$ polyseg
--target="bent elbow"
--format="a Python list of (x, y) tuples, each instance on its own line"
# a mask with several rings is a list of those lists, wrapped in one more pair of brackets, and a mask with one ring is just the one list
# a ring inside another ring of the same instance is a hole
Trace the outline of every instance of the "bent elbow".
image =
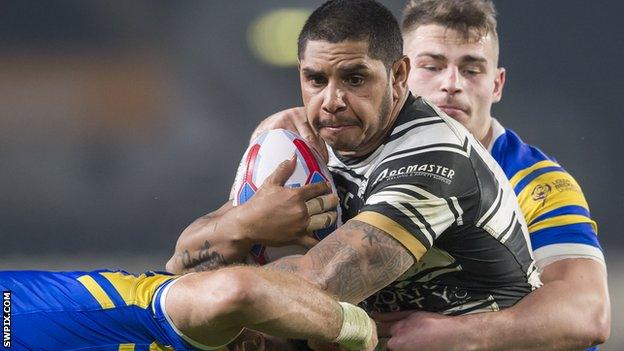
[(611, 327), (611, 322), (610, 307), (608, 303), (602, 305), (595, 319), (595, 325), (593, 339), (593, 344), (601, 344), (606, 342), (610, 335)]
[(585, 339), (586, 343), (593, 345), (601, 344), (606, 342), (610, 335), (611, 327), (610, 303), (607, 297), (606, 301), (597, 301), (594, 306), (586, 327), (584, 328), (585, 332)]

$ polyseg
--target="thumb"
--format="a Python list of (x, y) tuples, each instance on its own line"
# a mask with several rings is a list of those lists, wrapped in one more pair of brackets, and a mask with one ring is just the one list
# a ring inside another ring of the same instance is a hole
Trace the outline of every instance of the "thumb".
[(269, 184), (274, 185), (283, 186), (290, 177), (294, 172), (297, 164), (296, 159), (296, 153), (291, 158), (280, 163), (273, 173), (265, 180), (265, 184)]

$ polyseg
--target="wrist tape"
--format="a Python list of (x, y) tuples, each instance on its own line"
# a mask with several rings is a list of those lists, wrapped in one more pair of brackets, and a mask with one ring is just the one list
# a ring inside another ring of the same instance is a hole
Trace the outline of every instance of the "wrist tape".
[(340, 333), (334, 341), (349, 350), (362, 350), (372, 342), (372, 323), (366, 312), (357, 306), (343, 302), (339, 302), (342, 309), (343, 317), (343, 321)]

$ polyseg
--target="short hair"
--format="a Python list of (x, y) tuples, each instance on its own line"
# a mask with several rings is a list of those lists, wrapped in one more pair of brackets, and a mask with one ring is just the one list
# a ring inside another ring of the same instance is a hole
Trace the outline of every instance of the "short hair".
[(496, 11), (494, 4), (491, 0), (409, 0), (403, 11), (402, 29), (403, 33), (407, 33), (422, 25), (433, 24), (437, 24), (455, 30), (462, 34), (467, 41), (476, 33), (480, 38), (491, 33), (496, 43), (498, 41)]
[(394, 62), (402, 56), (403, 40), (398, 22), (391, 12), (381, 4), (372, 0), (331, 0), (326, 2), (314, 11), (307, 20), (300, 33), (298, 40), (298, 58), (302, 60), (308, 40), (321, 40), (336, 43), (347, 41), (359, 41), (366, 40), (368, 44), (368, 54), (371, 58), (381, 60), (387, 68), (391, 68)]

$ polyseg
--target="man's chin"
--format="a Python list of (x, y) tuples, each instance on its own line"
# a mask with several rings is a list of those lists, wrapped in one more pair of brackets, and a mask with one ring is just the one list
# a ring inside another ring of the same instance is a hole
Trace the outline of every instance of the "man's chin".
[(326, 138), (321, 134), (321, 138), (335, 151), (341, 154), (347, 155), (352, 154), (357, 151), (358, 147), (342, 139)]

